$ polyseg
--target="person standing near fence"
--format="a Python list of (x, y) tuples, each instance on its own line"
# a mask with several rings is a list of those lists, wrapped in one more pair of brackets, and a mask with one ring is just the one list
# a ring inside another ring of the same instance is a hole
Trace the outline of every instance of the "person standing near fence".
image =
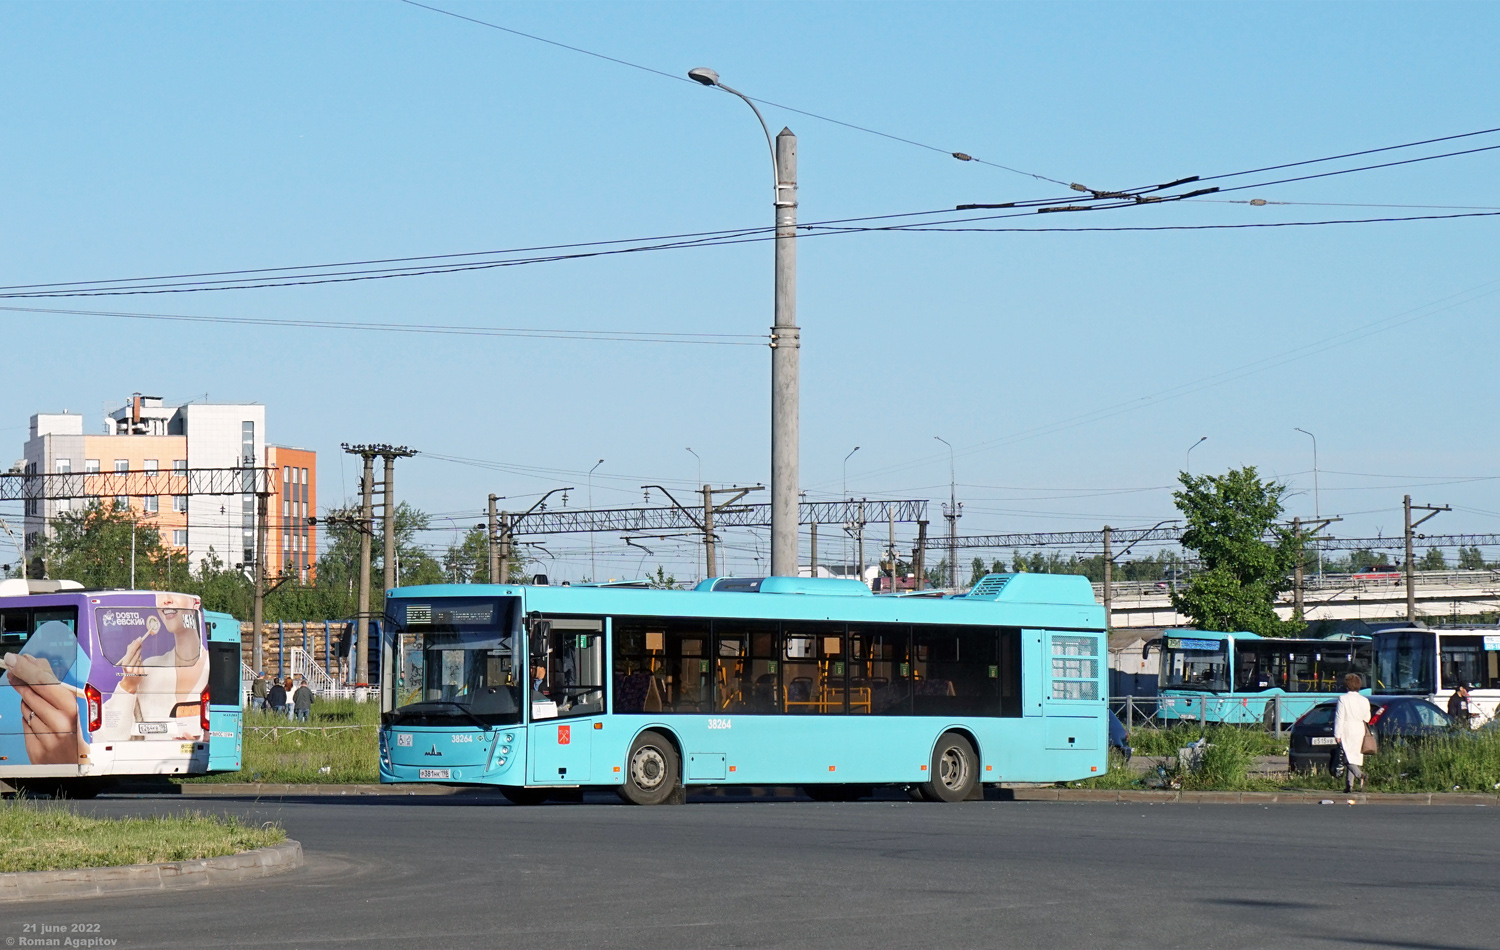
[(268, 686), (264, 670), (257, 673), (252, 683), (251, 691), (252, 701), (252, 709), (259, 710), (265, 710), (267, 703)]
[(294, 711), (294, 718), (298, 721), (310, 721), (310, 712), (315, 698), (313, 692), (308, 685), (305, 678), (299, 678), (299, 683), (292, 695), (292, 703)]
[(266, 707), (274, 714), (280, 715), (285, 714), (288, 696), (285, 687), (279, 682), (273, 682), (267, 691)]
[(1347, 691), (1338, 698), (1335, 715), (1334, 736), (1341, 748), (1346, 765), (1345, 776), (1346, 791), (1353, 791), (1354, 780), (1358, 780), (1361, 791), (1365, 785), (1365, 774), (1363, 770), (1365, 739), (1369, 732), (1368, 724), (1371, 718), (1371, 708), (1369, 700), (1359, 692), (1363, 684), (1360, 674), (1350, 673), (1345, 676), (1344, 680)]

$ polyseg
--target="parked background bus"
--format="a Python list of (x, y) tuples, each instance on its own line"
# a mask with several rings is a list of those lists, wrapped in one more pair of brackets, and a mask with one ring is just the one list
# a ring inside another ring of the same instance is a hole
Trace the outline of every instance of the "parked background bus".
[(1264, 638), (1249, 632), (1232, 633), (1185, 631), (1161, 638), (1159, 692), (1160, 719), (1274, 725), (1278, 719), (1286, 727), (1317, 704), (1344, 692), (1343, 677), (1350, 672), (1359, 673), (1368, 687), (1371, 681), (1372, 641), (1363, 637), (1318, 639)]
[(683, 786), (799, 784), (817, 798), (857, 797), (876, 785), (908, 785), (930, 800), (953, 801), (979, 796), (982, 783), (1084, 779), (1107, 770), (1107, 715), (1103, 684), (1104, 618), (1087, 578), (1061, 575), (989, 575), (964, 596), (876, 596), (856, 580), (718, 577), (686, 592), (595, 586), (447, 585), (398, 589), (388, 597), (380, 747), (381, 781), (494, 785), (517, 802), (537, 802), (563, 787), (614, 786), (626, 800), (644, 805), (682, 800)]
[(209, 659), (199, 598), (190, 595), (144, 591), (86, 591), (73, 581), (0, 580), (0, 757), (0, 779), (15, 787), (87, 797), (121, 776), (201, 774), (208, 769)]
[(204, 611), (208, 634), (209, 668), (208, 690), (209, 702), (208, 739), (209, 751), (208, 772), (237, 771), (241, 768), (244, 694), (242, 684), (243, 659), (240, 622), (227, 613)]
[(1382, 631), (1375, 634), (1375, 681), (1378, 692), (1422, 696), (1444, 710), (1459, 683), (1469, 687), (1470, 724), (1476, 728), (1494, 718), (1500, 702), (1500, 627), (1449, 629), (1403, 629)]

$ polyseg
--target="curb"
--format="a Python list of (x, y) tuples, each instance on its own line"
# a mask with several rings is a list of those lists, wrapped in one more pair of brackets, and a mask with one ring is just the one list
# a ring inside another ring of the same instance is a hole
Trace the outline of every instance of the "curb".
[(21, 901), (108, 896), (145, 891), (183, 889), (252, 880), (286, 872), (302, 866), (304, 861), (300, 842), (289, 839), (279, 845), (217, 857), (165, 863), (45, 871), (0, 873), (0, 904)]
[(1436, 793), (1345, 793), (1329, 791), (1294, 791), (1276, 792), (1254, 791), (1191, 791), (1169, 790), (1151, 791), (1044, 788), (1007, 788), (1009, 800), (1018, 801), (1216, 804), (1338, 804), (1453, 806), (1500, 806), (1500, 796), (1488, 794)]
[(474, 790), (467, 787), (451, 786), (386, 784), (312, 784), (204, 783), (179, 785), (176, 794), (185, 797), (224, 797), (345, 796), (382, 796), (403, 795), (448, 796)]

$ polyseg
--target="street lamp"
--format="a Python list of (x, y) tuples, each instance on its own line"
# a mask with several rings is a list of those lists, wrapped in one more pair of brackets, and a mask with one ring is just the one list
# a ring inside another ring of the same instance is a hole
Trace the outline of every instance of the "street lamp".
[[(846, 521), (842, 547), (843, 551), (843, 560), (846, 578), (848, 576), (849, 556), (849, 548), (848, 543), (851, 522)], [(843, 500), (850, 501), (847, 489), (847, 462), (852, 455), (859, 451), (861, 447), (857, 445), (846, 455), (843, 461)]]
[(957, 543), (956, 536), (956, 523), (961, 514), (961, 507), (956, 501), (956, 480), (953, 445), (938, 435), (935, 439), (948, 446), (950, 454), (950, 503), (944, 509), (944, 516), (949, 522), (949, 573), (950, 587), (956, 589), (958, 576), (956, 562)]
[[(1312, 439), (1313, 453), (1313, 464), (1315, 504), (1315, 520), (1320, 521), (1319, 484), (1319, 474), (1317, 444), (1316, 436), (1308, 431), (1299, 427), (1294, 427), (1294, 431), (1307, 435)], [(1323, 573), (1323, 566), (1321, 552), (1321, 545), (1317, 545), (1319, 578)]]
[(690, 447), (686, 447), (686, 451), (694, 455), (695, 459), (697, 460), (698, 482), (698, 486), (702, 486), (701, 463), (701, 457)]
[(766, 136), (772, 159), (775, 215), (774, 320), (770, 343), (772, 354), (771, 407), (771, 576), (794, 576), (798, 575), (799, 477), (799, 369), (800, 329), (796, 324), (796, 136), (786, 127), (773, 139), (761, 113), (749, 97), (722, 83), (716, 71), (700, 66), (689, 71), (687, 77), (705, 86), (716, 87), (741, 99), (753, 110)]
[(1201, 437), (1191, 446), (1187, 449), (1185, 468), (1186, 474), (1191, 475), (1191, 470), (1190, 460), (1191, 458), (1191, 452), (1203, 442), (1207, 440), (1207, 435)]
[[(595, 561), (595, 546), (594, 531), (589, 531), (590, 543), (590, 557), (591, 561), (590, 572), (590, 581), (597, 582), (597, 571)], [(605, 461), (601, 458), (589, 471), (587, 477), (588, 507), (592, 511), (592, 477), (595, 470)]]

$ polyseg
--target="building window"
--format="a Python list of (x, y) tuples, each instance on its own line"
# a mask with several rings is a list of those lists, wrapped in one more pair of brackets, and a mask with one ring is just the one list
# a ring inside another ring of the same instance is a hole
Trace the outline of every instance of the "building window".
[(57, 499), (56, 506), (56, 510), (60, 512), (66, 512), (71, 510), (71, 499), (67, 498)]
[(289, 485), (292, 483), (294, 470), (292, 467), (283, 467), (283, 481), (284, 485)]
[(129, 507), (129, 501), (128, 496), (122, 495), (118, 495), (114, 497), (114, 507), (117, 509), (125, 509)]
[(159, 512), (159, 496), (154, 495), (144, 496), (143, 503), (143, 510), (147, 513), (153, 514)]
[(97, 459), (85, 459), (85, 473), (100, 473), (100, 461)]
[(124, 473), (130, 471), (130, 464), (128, 459), (116, 459), (114, 462), (114, 471), (117, 473)]
[(173, 461), (173, 471), (179, 473), (185, 473), (189, 467), (186, 459), (177, 459)]
[(289, 519), (291, 516), (291, 501), (283, 500), (282, 508), (283, 510), (283, 519)]
[(173, 531), (173, 545), (179, 547), (186, 547), (188, 543), (188, 532), (184, 529), (177, 529)]
[(188, 496), (184, 495), (174, 495), (172, 506), (174, 512), (185, 513), (188, 508)]
[(143, 464), (143, 468), (146, 473), (155, 474), (159, 471), (159, 462), (155, 459), (146, 459)]
[(67, 474), (72, 472), (70, 458), (57, 458), (54, 464), (54, 472), (61, 474)]

